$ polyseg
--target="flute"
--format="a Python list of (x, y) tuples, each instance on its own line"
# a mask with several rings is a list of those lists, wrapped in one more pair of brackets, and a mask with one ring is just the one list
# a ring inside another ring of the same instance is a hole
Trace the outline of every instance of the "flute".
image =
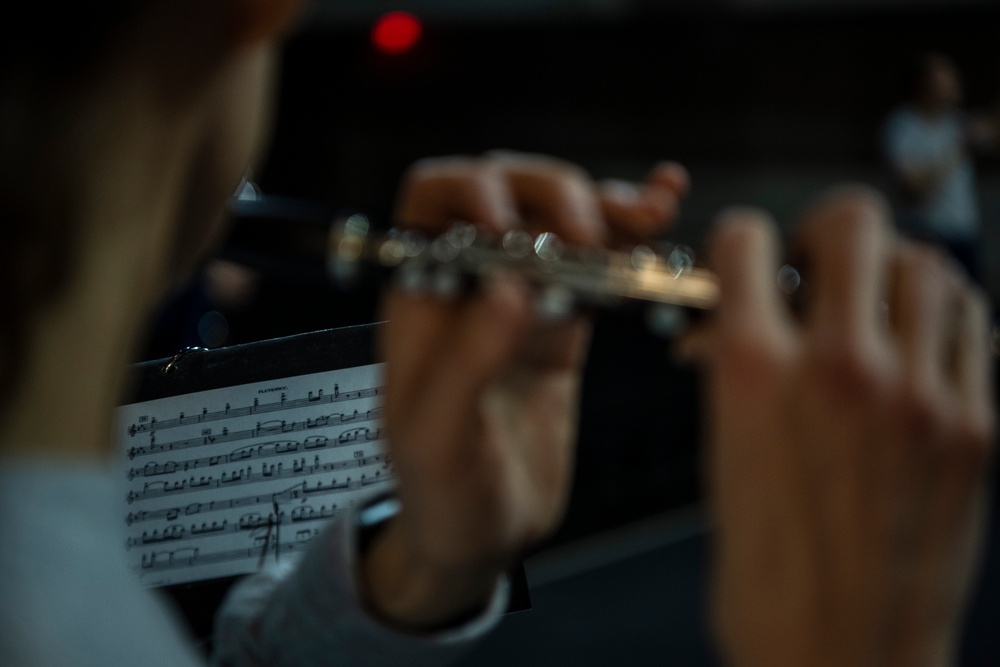
[[(689, 246), (664, 242), (655, 246), (639, 245), (623, 251), (568, 245), (552, 232), (533, 235), (522, 229), (513, 229), (502, 235), (494, 235), (468, 224), (457, 224), (435, 237), (401, 226), (377, 233), (364, 214), (340, 214), (327, 205), (315, 202), (264, 198), (250, 201), (233, 201), (231, 210), (238, 224), (219, 256), (311, 283), (322, 279), (346, 290), (367, 284), (361, 277), (371, 268), (390, 275), (402, 287), (452, 296), (469, 288), (494, 271), (503, 269), (518, 273), (537, 290), (540, 311), (551, 316), (563, 316), (580, 307), (594, 306), (605, 310), (637, 305), (645, 309), (646, 324), (656, 335), (670, 336), (680, 332), (697, 314), (713, 309), (719, 301), (719, 283), (713, 272), (697, 265), (695, 253)], [(787, 263), (777, 271), (776, 285), (794, 307), (801, 307), (807, 298), (803, 276)], [(1000, 319), (991, 324), (991, 345), (994, 356), (1000, 358)]]
[[(375, 235), (367, 218), (357, 213), (333, 224), (329, 238), (327, 266), (330, 277), (341, 287), (359, 283), (362, 268), (372, 266), (390, 273), (403, 289), (427, 291), (451, 297), (498, 270), (515, 272), (537, 291), (539, 311), (547, 317), (563, 317), (582, 307), (613, 308), (636, 303), (647, 307), (647, 322), (658, 335), (674, 335), (688, 322), (690, 312), (712, 310), (719, 301), (719, 282), (712, 272), (696, 265), (694, 251), (684, 244), (663, 244), (656, 248), (640, 244), (627, 251), (567, 245), (558, 235), (548, 232), (533, 235), (522, 229), (512, 229), (501, 235), (492, 235), (467, 223), (456, 223), (439, 235), (430, 237), (410, 228), (392, 228), (383, 234)], [(779, 274), (779, 283), (789, 294), (798, 287), (798, 273), (786, 265)]]

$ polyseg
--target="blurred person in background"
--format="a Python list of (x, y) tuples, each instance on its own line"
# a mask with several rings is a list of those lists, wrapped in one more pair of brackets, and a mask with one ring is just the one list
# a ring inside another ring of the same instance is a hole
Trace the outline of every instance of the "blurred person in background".
[(970, 114), (964, 108), (965, 100), (961, 73), (952, 58), (938, 51), (920, 55), (912, 62), (905, 82), (907, 98), (886, 118), (882, 131), (882, 153), (888, 165), (895, 189), (897, 221), (903, 232), (942, 246), (965, 268), (976, 282), (983, 284), (984, 259), (981, 255), (982, 223), (975, 165), (975, 153), (996, 149), (1000, 142), (1000, 121), (994, 113)]
[[(0, 514), (6, 539), (0, 558), (0, 653), (9, 665), (195, 665), (203, 661), (170, 608), (127, 570), (116, 525), (116, 456), (109, 435), (113, 408), (128, 396), (125, 367), (145, 338), (157, 303), (191, 272), (221, 233), (225, 203), (266, 145), (275, 56), (300, 7), (298, 0), (106, 0), (86, 4), (26, 5), (17, 20), (5, 21), (0, 86), (0, 205), (3, 211), (0, 286), (5, 311), (0, 336)], [(684, 353), (706, 370), (708, 485), (715, 526), (713, 593), (717, 636), (728, 664), (942, 665), (951, 657), (976, 570), (994, 427), (992, 378), (982, 298), (933, 251), (896, 237), (886, 205), (872, 192), (849, 189), (827, 193), (803, 220), (794, 247), (810, 270), (811, 299), (803, 317), (792, 316), (775, 285), (780, 250), (773, 223), (761, 212), (737, 210), (725, 213), (708, 249), (723, 291), (719, 310), (685, 340)], [(337, 520), (297, 563), (243, 579), (221, 608), (212, 659), (218, 665), (445, 664), (496, 623), (505, 603), (504, 570), (558, 525), (568, 495), (579, 390), (590, 325), (583, 317), (543, 322), (534, 311), (531, 292), (514, 276), (496, 275), (482, 292), (456, 301), (391, 289), (381, 305), (388, 327), (377, 352), (387, 365), (385, 419), (401, 508), (362, 549), (353, 517)], [(644, 183), (600, 185), (575, 166), (544, 156), (506, 154), (426, 160), (411, 168), (400, 189), (396, 217), (433, 231), (459, 216), (496, 231), (533, 220), (573, 243), (596, 246), (619, 230), (642, 237), (663, 229), (688, 185), (677, 165), (658, 165)]]

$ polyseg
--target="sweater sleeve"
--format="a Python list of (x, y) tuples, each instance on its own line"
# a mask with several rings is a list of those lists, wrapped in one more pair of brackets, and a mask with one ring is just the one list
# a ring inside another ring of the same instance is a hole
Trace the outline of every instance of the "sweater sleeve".
[(353, 510), (329, 526), (299, 560), (280, 563), (244, 579), (235, 585), (220, 608), (217, 619), (212, 664), (217, 667), (282, 666), (310, 667), (321, 665), (444, 665), (459, 658), (498, 623), (509, 600), (509, 585), (505, 577), (500, 579), (488, 604), (481, 614), (460, 626), (436, 634), (408, 635), (386, 627), (366, 612), (359, 597), (356, 573), (356, 526)]

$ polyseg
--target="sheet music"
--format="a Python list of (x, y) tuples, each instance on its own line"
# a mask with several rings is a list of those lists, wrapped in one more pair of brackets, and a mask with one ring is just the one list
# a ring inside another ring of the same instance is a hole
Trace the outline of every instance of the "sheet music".
[(126, 549), (130, 564), (148, 586), (160, 586), (251, 573), (270, 560), (296, 557), (332, 518), (377, 486), (391, 482), (391, 463), (383, 451), (380, 421), (382, 363), (364, 366), (216, 389), (121, 406), (116, 413), (116, 427), (123, 457), (123, 519), (126, 526)]

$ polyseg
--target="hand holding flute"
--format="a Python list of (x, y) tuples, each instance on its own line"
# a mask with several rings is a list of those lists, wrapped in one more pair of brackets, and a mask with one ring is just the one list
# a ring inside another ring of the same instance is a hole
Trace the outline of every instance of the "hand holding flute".
[[(705, 372), (705, 480), (713, 531), (712, 624), (725, 659), (732, 665), (795, 664), (945, 664), (953, 655), (976, 574), (995, 433), (993, 362), (989, 352), (989, 307), (981, 294), (936, 250), (898, 237), (882, 197), (864, 188), (842, 188), (820, 197), (795, 230), (790, 254), (808, 268), (808, 300), (790, 304), (779, 258), (784, 256), (774, 222), (759, 210), (733, 209), (723, 213), (705, 251), (718, 293), (710, 314), (678, 340), (684, 355)], [(577, 393), (587, 328), (579, 316), (538, 321), (522, 278), (498, 269), (484, 289), (458, 299), (436, 297), (434, 289), (390, 289), (384, 309), (391, 326), (384, 347), (391, 371), (390, 414), (398, 430), (425, 435), (396, 444), (411, 467), (399, 469), (407, 504), (450, 517), (446, 524), (399, 526), (396, 540), (407, 534), (430, 562), (448, 561), (445, 552), (478, 563), (516, 552), (556, 525), (567, 491)], [(593, 226), (559, 234), (596, 248)], [(441, 208), (442, 232), (457, 217), (476, 218)], [(430, 486), (445, 479), (451, 495), (438, 495)], [(510, 224), (493, 225), (500, 239)], [(467, 464), (482, 474), (466, 476)]]

